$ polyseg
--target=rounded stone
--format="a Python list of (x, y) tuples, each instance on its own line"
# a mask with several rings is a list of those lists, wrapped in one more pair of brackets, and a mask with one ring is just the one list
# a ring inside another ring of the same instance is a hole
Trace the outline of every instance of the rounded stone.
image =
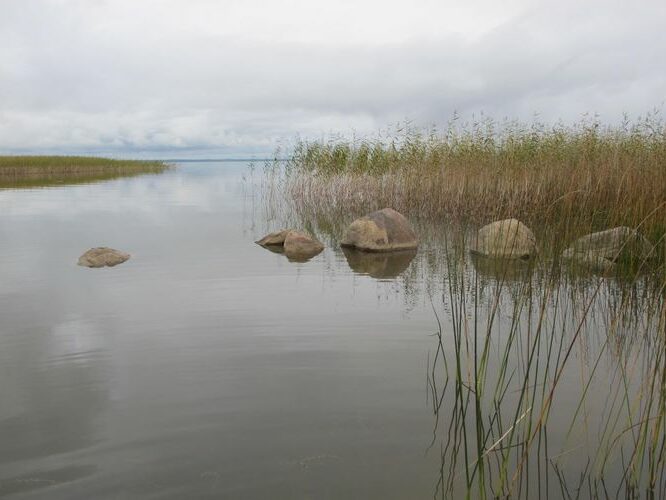
[(535, 254), (537, 250), (535, 237), (531, 230), (524, 224), (516, 219), (512, 218), (493, 222), (483, 227), (478, 231), (476, 245), (474, 252), (481, 255), (494, 258), (519, 258), (524, 259), (529, 258)]
[(385, 208), (357, 219), (350, 224), (344, 234), (341, 243), (342, 247), (351, 247), (370, 252), (380, 252), (417, 249), (418, 245), (418, 238), (406, 218), (398, 212), (390, 208)]
[(91, 268), (112, 267), (127, 261), (130, 257), (130, 255), (121, 251), (106, 247), (97, 247), (87, 251), (78, 259), (78, 265)]

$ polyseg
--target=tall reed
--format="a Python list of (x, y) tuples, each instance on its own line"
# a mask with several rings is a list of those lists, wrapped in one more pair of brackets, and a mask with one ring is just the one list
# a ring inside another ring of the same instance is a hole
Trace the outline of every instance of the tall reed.
[(441, 454), (441, 466), (435, 496), (443, 498), (545, 498), (551, 495), (557, 498), (662, 498), (666, 493), (666, 278), (639, 274), (626, 281), (563, 274), (560, 268), (541, 261), (532, 264), (475, 262), (464, 250), (464, 241), (448, 242), (449, 256), (444, 261), (445, 271), (444, 315), (437, 314), (436, 348), (429, 362), (428, 388), (435, 419), (432, 448)]
[(634, 227), (643, 220), (642, 231), (655, 242), (666, 232), (666, 126), (656, 113), (645, 118), (613, 127), (604, 127), (596, 120), (584, 120), (571, 126), (534, 124), (527, 125), (516, 122), (498, 123), (489, 119), (464, 124), (455, 117), (443, 131), (415, 129), (409, 126), (399, 127), (374, 139), (334, 139), (327, 141), (302, 141), (296, 144), (286, 165), (287, 178), (282, 190), (287, 192), (296, 212), (331, 216), (357, 214), (389, 205), (411, 217), (479, 223), (510, 217), (518, 218), (531, 225), (548, 228), (544, 233), (561, 241), (591, 231), (622, 225)]

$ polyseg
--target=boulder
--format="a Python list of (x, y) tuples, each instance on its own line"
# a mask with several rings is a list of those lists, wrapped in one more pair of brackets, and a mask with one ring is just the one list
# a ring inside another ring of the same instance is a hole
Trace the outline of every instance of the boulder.
[(531, 230), (521, 222), (516, 219), (507, 219), (493, 222), (481, 228), (478, 232), (476, 246), (472, 252), (492, 258), (511, 259), (519, 258), (526, 259), (537, 253), (536, 240)]
[(126, 261), (130, 258), (129, 254), (107, 247), (96, 247), (98, 248), (93, 248), (84, 253), (78, 260), (78, 265), (92, 268), (109, 267), (113, 267)]
[(418, 239), (406, 218), (396, 211), (390, 208), (386, 208), (373, 212), (352, 222), (346, 231), (341, 242), (342, 247), (351, 247), (370, 252), (380, 252), (416, 249), (418, 245)]
[(322, 252), (325, 246), (320, 242), (312, 237), (304, 233), (292, 230), (287, 233), (284, 242), (284, 253), (290, 261), (291, 260), (301, 262), (306, 261)]
[(379, 253), (375, 252), (370, 253), (347, 247), (343, 247), (343, 252), (350, 268), (357, 274), (366, 275), (370, 276), (376, 279), (388, 279), (395, 278), (407, 269), (417, 253), (416, 250), (409, 250)]
[(652, 247), (648, 241), (635, 230), (628, 227), (621, 226), (603, 231), (589, 234), (578, 239), (561, 254), (564, 260), (574, 261), (585, 266), (596, 272), (606, 273), (614, 270), (616, 263), (621, 260), (639, 262), (649, 258), (651, 254)]
[(285, 229), (270, 233), (259, 240), (255, 242), (262, 246), (273, 246), (277, 245), (281, 246), (283, 245), (287, 235), (291, 231), (288, 229)]

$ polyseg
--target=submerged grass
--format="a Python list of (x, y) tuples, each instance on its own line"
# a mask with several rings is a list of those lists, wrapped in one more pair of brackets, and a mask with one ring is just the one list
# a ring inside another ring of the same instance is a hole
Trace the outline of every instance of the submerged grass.
[(516, 270), (515, 263), (482, 268), (464, 251), (465, 243), (448, 241), (443, 301), (446, 314), (438, 323), (436, 350), (429, 360), (428, 389), (436, 420), (432, 447), (439, 443), (441, 465), (435, 498), (662, 498), (666, 496), (666, 279), (644, 274), (628, 281), (572, 276), (542, 262)]
[(93, 157), (71, 156), (0, 156), (0, 188), (31, 187), (94, 182), (122, 177), (161, 172), (169, 168), (167, 164), (157, 161), (122, 160)]
[(310, 215), (344, 216), (390, 206), (410, 217), (432, 220), (452, 220), (479, 224), (509, 217), (517, 218), (557, 240), (568, 239), (588, 232), (622, 225), (634, 227), (641, 223), (642, 232), (655, 243), (666, 231), (666, 126), (656, 113), (616, 127), (603, 127), (598, 121), (586, 120), (570, 126), (527, 125), (515, 122), (498, 123), (489, 119), (465, 124), (454, 118), (444, 130), (418, 130), (407, 125), (373, 139), (337, 139), (297, 143), (287, 163), (285, 184), (279, 188), (287, 191), (297, 212)]

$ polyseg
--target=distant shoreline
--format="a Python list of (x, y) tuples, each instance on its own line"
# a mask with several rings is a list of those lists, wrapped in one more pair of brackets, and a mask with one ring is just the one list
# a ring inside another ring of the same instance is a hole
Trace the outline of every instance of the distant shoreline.
[(65, 184), (88, 183), (122, 177), (163, 172), (171, 167), (166, 161), (143, 160), (124, 160), (85, 156), (43, 156), (25, 155), (23, 156), (0, 156), (0, 188), (46, 186)]

